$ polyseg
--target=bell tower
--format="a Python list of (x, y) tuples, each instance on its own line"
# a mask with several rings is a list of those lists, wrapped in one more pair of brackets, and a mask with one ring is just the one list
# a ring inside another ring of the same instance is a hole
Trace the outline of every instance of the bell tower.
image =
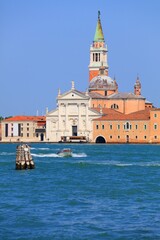
[(134, 86), (134, 94), (138, 96), (141, 95), (141, 85), (138, 75), (137, 77), (136, 82)]
[(98, 75), (99, 71), (99, 68), (103, 65), (105, 68), (106, 75), (108, 75), (108, 70), (107, 55), (107, 51), (108, 53), (107, 47), (105, 44), (105, 42), (102, 27), (100, 17), (100, 11), (98, 11), (98, 19), (95, 34), (93, 43), (91, 44), (90, 51), (90, 56), (89, 73), (89, 81), (93, 80), (91, 79)]

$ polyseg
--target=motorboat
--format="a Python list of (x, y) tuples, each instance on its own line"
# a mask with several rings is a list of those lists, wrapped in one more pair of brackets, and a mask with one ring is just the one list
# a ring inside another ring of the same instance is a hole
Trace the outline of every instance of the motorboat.
[(61, 150), (57, 153), (58, 156), (63, 157), (72, 157), (72, 150), (69, 148), (65, 148)]

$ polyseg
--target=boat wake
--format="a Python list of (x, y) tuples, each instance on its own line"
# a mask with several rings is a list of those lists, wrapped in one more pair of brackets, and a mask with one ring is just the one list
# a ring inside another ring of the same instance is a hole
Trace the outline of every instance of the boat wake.
[(84, 153), (72, 153), (72, 157), (76, 157), (79, 158), (83, 157), (87, 157), (88, 156)]
[[(47, 158), (45, 157), (52, 158), (62, 158), (62, 156), (60, 156), (56, 153), (50, 153), (46, 154), (40, 153), (41, 154), (32, 153), (31, 155), (34, 157), (43, 158)], [(72, 157), (75, 158), (79, 158), (86, 157), (88, 156), (84, 153), (72, 153)]]
[(49, 157), (49, 158), (58, 157), (58, 155), (54, 153), (48, 154), (41, 154), (43, 153), (39, 154), (32, 153), (31, 155), (34, 157), (44, 158)]

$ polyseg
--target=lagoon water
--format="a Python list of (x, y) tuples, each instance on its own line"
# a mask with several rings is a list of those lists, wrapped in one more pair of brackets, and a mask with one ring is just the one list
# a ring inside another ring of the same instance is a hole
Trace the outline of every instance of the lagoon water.
[[(77, 144), (70, 145), (56, 144), (31, 144), (31, 150), (36, 167), (34, 170), (15, 171), (15, 162), (16, 144), (0, 144), (0, 240), (33, 240), (107, 240), (117, 240), (133, 239), (156, 240), (160, 239), (160, 145), (99, 145)], [(64, 158), (58, 157), (56, 153), (64, 147), (70, 147), (73, 152), (73, 158)]]

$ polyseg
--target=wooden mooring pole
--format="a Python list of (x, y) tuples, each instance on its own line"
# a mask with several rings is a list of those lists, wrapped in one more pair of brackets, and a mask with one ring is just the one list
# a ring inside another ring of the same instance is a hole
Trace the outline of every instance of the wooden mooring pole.
[(30, 169), (34, 169), (35, 167), (35, 165), (30, 152), (30, 148), (29, 145), (25, 144), (21, 144), (23, 145), (18, 145), (16, 149), (16, 170)]

